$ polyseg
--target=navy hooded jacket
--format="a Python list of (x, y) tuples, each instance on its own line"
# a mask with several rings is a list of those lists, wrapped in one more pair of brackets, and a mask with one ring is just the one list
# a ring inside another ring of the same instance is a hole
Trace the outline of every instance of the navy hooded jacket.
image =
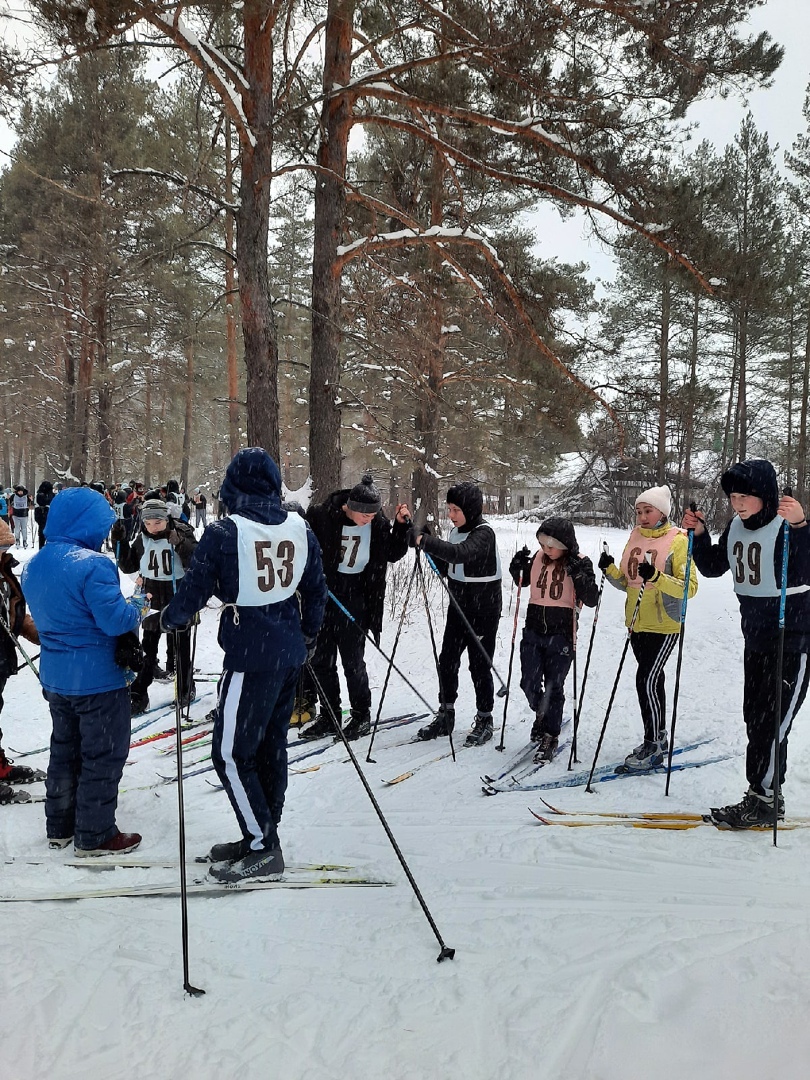
[[(209, 524), (197, 546), (188, 569), (179, 584), (177, 592), (161, 616), (161, 624), (166, 629), (185, 627), (214, 594), (226, 605), (235, 605), (239, 591), (238, 536), (234, 515), (265, 524), (279, 524), (286, 520), (288, 512), (281, 508), (281, 480), (277, 465), (263, 449), (254, 447), (240, 450), (229, 464), (219, 495), (231, 517)], [(226, 607), (221, 616), (218, 640), (225, 654), (224, 667), (234, 671), (261, 671), (302, 665), (306, 657), (305, 639), (314, 639), (322, 622), (327, 595), (319, 545), (313, 533), (307, 528), (307, 563), (296, 594), (280, 602), (257, 607), (239, 606), (237, 623), (234, 618), (234, 606)]]
[(71, 488), (60, 492), (51, 503), (44, 532), (47, 543), (24, 568), (21, 581), (26, 601), (41, 637), (40, 676), (43, 689), (67, 696), (81, 696), (121, 689), (127, 685), (124, 670), (115, 663), (116, 638), (139, 627), (139, 611), (123, 597), (118, 571), (111, 560), (99, 550), (115, 519), (113, 512), (104, 496), (89, 488)]
[[(777, 477), (772, 464), (765, 459), (752, 459), (734, 464), (721, 478), (722, 489), (729, 495), (733, 492), (755, 496), (763, 500), (763, 509), (741, 524), (747, 530), (761, 529), (775, 518), (779, 500)], [(780, 596), (757, 597), (739, 594), (742, 632), (747, 646), (754, 651), (766, 651), (774, 647), (779, 637)], [(798, 591), (787, 595), (785, 614), (785, 648), (789, 651), (807, 651), (810, 647), (810, 591)], [(732, 568), (728, 551), (728, 537), (731, 522), (726, 527), (717, 544), (713, 544), (707, 531), (693, 538), (693, 558), (698, 569), (705, 577), (719, 577)], [(810, 525), (789, 529), (788, 570), (787, 589), (797, 589), (810, 583)], [(783, 550), (783, 532), (780, 528), (773, 547), (772, 556), (776, 583), (781, 581)]]

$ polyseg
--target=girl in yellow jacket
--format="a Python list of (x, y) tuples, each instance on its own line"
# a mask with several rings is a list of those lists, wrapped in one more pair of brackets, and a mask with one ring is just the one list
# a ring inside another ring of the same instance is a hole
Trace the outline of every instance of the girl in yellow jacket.
[[(636, 526), (631, 533), (618, 566), (609, 554), (603, 553), (598, 564), (614, 587), (626, 592), (625, 618), (628, 627), (632, 624), (630, 641), (637, 663), (636, 686), (644, 728), (644, 741), (626, 758), (625, 765), (630, 769), (644, 771), (661, 764), (668, 749), (664, 669), (678, 638), (683, 598), (688, 544), (685, 534), (670, 522), (671, 490), (665, 485), (650, 488), (639, 495), (635, 502)], [(696, 594), (698, 583), (694, 567), (690, 575), (688, 598)], [(634, 623), (633, 616), (641, 587), (647, 582)]]

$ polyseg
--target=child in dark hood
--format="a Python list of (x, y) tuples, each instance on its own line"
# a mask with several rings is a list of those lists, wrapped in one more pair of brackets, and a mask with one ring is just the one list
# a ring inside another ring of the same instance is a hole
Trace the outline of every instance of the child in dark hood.
[(573, 523), (565, 517), (551, 517), (542, 522), (536, 534), (541, 549), (532, 556), (526, 546), (513, 557), (509, 570), (516, 585), (531, 590), (520, 651), (522, 677), (521, 686), (535, 715), (530, 740), (539, 743), (534, 761), (550, 761), (555, 754), (562, 724), (565, 682), (573, 657), (578, 609), (583, 605), (595, 607), (598, 595), (591, 559), (580, 555)]
[(448, 587), (484, 649), (473, 641), (455, 604), (449, 605), (439, 661), (440, 707), (433, 721), (416, 733), (419, 739), (428, 740), (453, 732), (460, 663), (465, 649), (468, 654), (470, 672), (474, 686), (477, 710), (472, 727), (465, 740), (467, 746), (483, 745), (493, 737), (494, 686), (491, 667), (502, 603), (501, 568), (495, 533), (483, 517), (483, 494), (475, 483), (468, 481), (451, 486), (447, 492), (448, 513), (453, 526), (446, 541), (413, 529), (410, 538), (415, 545), (447, 568)]
[[(779, 766), (780, 788), (785, 779), (788, 738), (792, 723), (805, 698), (810, 677), (810, 533), (802, 507), (791, 495), (780, 498), (774, 465), (763, 459), (754, 459), (734, 464), (721, 478), (721, 485), (735, 513), (716, 545), (711, 542), (702, 513), (685, 512), (683, 526), (694, 531), (694, 561), (703, 576), (718, 577), (730, 570), (740, 606), (742, 629), (745, 644), (743, 713), (747, 732), (746, 774), (750, 788), (739, 803), (711, 810), (712, 821), (723, 827), (738, 829), (772, 825), (774, 814), (775, 764), (774, 737), (778, 669), (779, 621), (785, 521), (789, 523), (788, 569), (782, 678)], [(776, 810), (779, 818), (784, 818), (784, 800), (781, 795)]]

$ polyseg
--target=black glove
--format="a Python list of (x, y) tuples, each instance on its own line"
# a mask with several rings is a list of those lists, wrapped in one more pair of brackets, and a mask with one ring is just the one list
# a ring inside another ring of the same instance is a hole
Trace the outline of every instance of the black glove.
[(305, 637), (304, 641), (307, 651), (305, 662), (310, 663), (314, 656), (317, 648), (317, 635), (314, 637)]
[(648, 582), (652, 580), (657, 576), (658, 572), (653, 564), (645, 561), (640, 561), (638, 567), (638, 577), (642, 579), (644, 582)]
[(417, 547), (416, 540), (417, 536), (431, 536), (431, 529), (426, 525), (419, 527), (412, 525), (408, 530), (407, 537), (408, 547)]
[(116, 520), (112, 526), (110, 533), (110, 540), (115, 543), (120, 542), (126, 539), (127, 533), (125, 524), (121, 520)]
[(168, 610), (168, 604), (160, 611), (158, 619), (159, 629), (163, 632), (169, 634), (176, 632), (183, 632), (190, 630), (191, 622), (178, 626), (174, 625), (167, 625), (165, 616)]
[(530, 571), (532, 560), (532, 556), (527, 546), (524, 545), (514, 556), (509, 566), (509, 572), (515, 584), (526, 588), (530, 583)]
[(175, 529), (170, 529), (167, 535), (168, 542), (175, 548), (182, 542), (183, 538), (179, 532)]
[(116, 640), (116, 645), (114, 657), (117, 665), (126, 670), (130, 670), (137, 674), (143, 669), (145, 658), (137, 633), (130, 631), (118, 636)]
[(607, 570), (607, 568), (614, 564), (614, 559), (609, 553), (603, 552), (600, 556), (598, 562), (598, 568), (603, 571)]

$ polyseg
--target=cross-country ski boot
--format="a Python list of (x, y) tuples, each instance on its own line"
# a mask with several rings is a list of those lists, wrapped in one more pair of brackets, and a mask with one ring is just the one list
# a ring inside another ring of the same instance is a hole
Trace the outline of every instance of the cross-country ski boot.
[(453, 706), (441, 706), (432, 721), (417, 732), (416, 741), (429, 741), (452, 733), (455, 721), (455, 710)]
[(493, 738), (493, 720), (492, 713), (485, 713), (477, 712), (472, 727), (465, 740), (464, 745), (468, 747), (473, 746), (481, 746)]
[(541, 736), (533, 760), (535, 764), (545, 764), (552, 761), (557, 751), (559, 740), (557, 736), (544, 732)]
[(627, 756), (623, 765), (616, 771), (627, 772), (645, 772), (661, 766), (664, 762), (668, 749), (668, 740), (665, 733), (655, 740), (646, 740), (638, 746)]
[(24, 766), (14, 765), (12, 760), (7, 757), (5, 752), (0, 745), (0, 784), (28, 784), (44, 780), (46, 775), (44, 771)]
[[(721, 829), (739, 830), (753, 828), (768, 828), (772, 826), (774, 814), (773, 795), (760, 795), (749, 789), (739, 803), (719, 808), (712, 808), (706, 819)], [(785, 806), (783, 798), (780, 794), (777, 812), (778, 819), (783, 821), (785, 814)]]
[(343, 729), (343, 734), (348, 741), (354, 741), (370, 734), (371, 724), (370, 711), (366, 710), (351, 710), (349, 719)]
[(22, 791), (18, 791), (6, 784), (0, 783), (0, 805), (24, 802), (30, 802), (31, 798), (30, 794)]

